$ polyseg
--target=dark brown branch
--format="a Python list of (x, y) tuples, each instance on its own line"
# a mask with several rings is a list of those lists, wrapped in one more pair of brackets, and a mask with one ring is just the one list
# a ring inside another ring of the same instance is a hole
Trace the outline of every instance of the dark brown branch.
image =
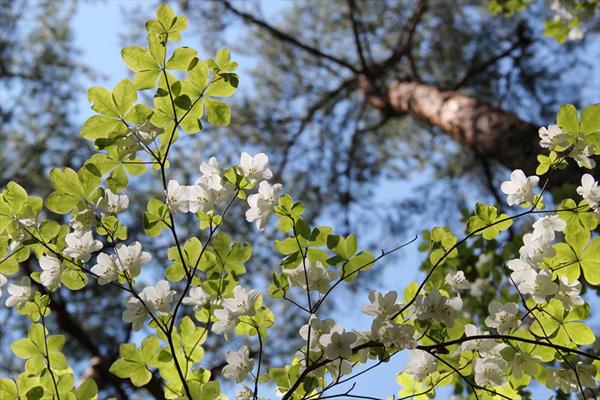
[(515, 50), (526, 45), (528, 41), (523, 34), (523, 27), (519, 26), (517, 34), (517, 40), (507, 49), (489, 58), (489, 59), (474, 65), (467, 71), (459, 77), (451, 88), (451, 90), (456, 90), (463, 86), (469, 79), (482, 72), (502, 59), (508, 56)]
[(359, 28), (359, 23), (356, 16), (356, 7), (355, 0), (347, 0), (349, 8), (349, 15), (353, 32), (356, 49), (360, 59), (363, 71), (367, 71), (368, 68), (361, 42)]
[(407, 25), (403, 32), (397, 47), (391, 55), (384, 61), (377, 64), (374, 72), (381, 72), (397, 65), (402, 58), (410, 52), (412, 45), (412, 39), (419, 23), (422, 15), (427, 9), (427, 0), (419, 0)]
[(344, 81), (334, 90), (324, 93), (313, 105), (309, 107), (305, 115), (300, 122), (300, 126), (296, 132), (292, 135), (285, 145), (283, 152), (282, 160), (275, 175), (275, 180), (279, 179), (283, 173), (288, 161), (290, 149), (296, 142), (308, 125), (313, 119), (317, 112), (331, 102), (336, 100), (337, 97), (347, 89), (352, 87), (356, 81), (356, 79), (350, 79), (345, 81)]
[(273, 27), (265, 22), (258, 19), (252, 15), (241, 11), (232, 6), (229, 1), (225, 0), (223, 4), (225, 8), (246, 21), (262, 28), (269, 32), (278, 39), (291, 44), (306, 51), (316, 57), (326, 59), (346, 68), (357, 74), (358, 70), (348, 62), (344, 60), (328, 54), (323, 53), (321, 50), (307, 45), (301, 42), (296, 38)]

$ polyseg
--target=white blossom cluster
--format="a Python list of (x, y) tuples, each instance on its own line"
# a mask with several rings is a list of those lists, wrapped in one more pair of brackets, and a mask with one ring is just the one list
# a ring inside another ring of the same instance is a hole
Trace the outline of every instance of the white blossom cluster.
[[(581, 288), (581, 283), (576, 280), (571, 281), (565, 276), (560, 277), (559, 282), (555, 284), (552, 270), (540, 268), (544, 259), (554, 257), (556, 253), (552, 245), (557, 232), (563, 232), (567, 225), (557, 214), (548, 214), (535, 221), (532, 226), (534, 232), (525, 234), (523, 238), (524, 245), (519, 249), (520, 258), (508, 261), (507, 266), (512, 270), (511, 278), (521, 294), (531, 296), (536, 303), (541, 304), (547, 301), (548, 296), (553, 296), (562, 302), (566, 310), (571, 310), (574, 305), (583, 305), (583, 300), (579, 295)], [(518, 204), (524, 202), (531, 203), (534, 197), (533, 190), (539, 178), (535, 177), (526, 177), (519, 169), (511, 173), (511, 181), (502, 183), (502, 191), (508, 195), (507, 201), (509, 205)], [(589, 174), (585, 174), (582, 179), (582, 186), (578, 187), (577, 192), (592, 206), (597, 208), (600, 195), (597, 184)], [(548, 131), (555, 131), (551, 126)]]
[(118, 148), (118, 154), (119, 160), (123, 160), (128, 159), (132, 160), (136, 158), (138, 151), (141, 151), (155, 141), (158, 136), (164, 132), (164, 129), (153, 125), (148, 119), (143, 124), (138, 127), (128, 127), (124, 137), (117, 139), (116, 144)]
[[(238, 284), (233, 290), (234, 297), (223, 299), (221, 308), (214, 310), (214, 316), (219, 320), (212, 325), (212, 331), (218, 334), (224, 334), (225, 339), (228, 341), (232, 340), (234, 330), (240, 322), (240, 316), (254, 316), (256, 313), (255, 304), (260, 294), (259, 290), (253, 289), (248, 291)], [(193, 303), (195, 300), (191, 297), (189, 304)]]
[(233, 194), (235, 189), (234, 185), (224, 180), (224, 170), (219, 164), (215, 157), (211, 157), (208, 163), (204, 161), (199, 168), (203, 175), (196, 180), (195, 184), (190, 186), (180, 185), (176, 180), (170, 180), (167, 185), (166, 196), (168, 206), (173, 213), (195, 213), (201, 211), (207, 213), (212, 212), (216, 207), (229, 199)]
[[(234, 185), (224, 179), (225, 170), (221, 167), (214, 156), (207, 162), (203, 162), (200, 168), (202, 176), (196, 180), (195, 185), (182, 185), (174, 180), (169, 180), (165, 194), (169, 208), (174, 213), (195, 213), (201, 211), (205, 213), (213, 212), (217, 206), (228, 200), (233, 194), (235, 190)], [(259, 230), (264, 230), (268, 218), (273, 212), (278, 200), (282, 188), (282, 184), (271, 185), (266, 181), (272, 177), (272, 171), (267, 168), (268, 158), (263, 152), (253, 156), (243, 151), (241, 155), (240, 164), (236, 171), (251, 185), (259, 182), (259, 188), (258, 193), (249, 195), (248, 200), (249, 208), (246, 213), (246, 219), (250, 222), (255, 222)]]

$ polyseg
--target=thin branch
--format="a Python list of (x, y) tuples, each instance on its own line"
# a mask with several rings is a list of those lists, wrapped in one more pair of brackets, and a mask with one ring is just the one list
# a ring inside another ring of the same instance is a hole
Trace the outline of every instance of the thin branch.
[(348, 69), (355, 74), (359, 72), (356, 68), (346, 61), (337, 57), (324, 53), (320, 50), (300, 42), (297, 38), (290, 35), (277, 29), (265, 22), (258, 19), (252, 15), (239, 10), (232, 6), (230, 2), (225, 0), (223, 3), (224, 7), (247, 22), (251, 23), (269, 32), (278, 39), (291, 44), (305, 51), (318, 58), (324, 58)]
[(359, 23), (355, 14), (356, 12), (356, 5), (355, 0), (347, 0), (349, 8), (349, 15), (352, 27), (356, 49), (360, 59), (362, 67), (362, 71), (367, 71), (368, 69), (367, 64), (361, 42), (359, 28)]

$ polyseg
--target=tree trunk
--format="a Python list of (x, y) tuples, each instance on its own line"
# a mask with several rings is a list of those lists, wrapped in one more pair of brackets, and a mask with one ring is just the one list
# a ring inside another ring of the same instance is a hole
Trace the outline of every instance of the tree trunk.
[[(389, 115), (410, 115), (418, 120), (425, 121), (440, 128), (460, 143), (468, 147), (485, 160), (491, 159), (512, 170), (521, 168), (528, 175), (534, 174), (538, 164), (537, 155), (546, 152), (539, 145), (538, 126), (523, 120), (513, 114), (455, 91), (444, 91), (434, 86), (416, 82), (402, 81), (395, 81), (387, 86), (385, 93), (377, 93), (365, 80), (361, 79), (359, 85), (370, 105)], [(575, 167), (554, 174), (551, 181), (555, 185), (570, 180), (577, 182), (583, 173)]]

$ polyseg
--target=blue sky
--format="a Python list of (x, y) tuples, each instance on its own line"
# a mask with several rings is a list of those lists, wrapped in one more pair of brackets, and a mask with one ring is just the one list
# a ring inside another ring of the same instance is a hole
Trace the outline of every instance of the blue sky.
[[(128, 13), (124, 11), (136, 8), (146, 10), (149, 18), (153, 15), (154, 1), (126, 1), (108, 0), (103, 2), (82, 2), (73, 21), (76, 45), (82, 52), (82, 62), (92, 67), (98, 74), (93, 80), (88, 79), (82, 83), (85, 87), (94, 86), (103, 86), (111, 88), (124, 77), (130, 76), (120, 56), (120, 49), (124, 46), (119, 37), (129, 31), (131, 22), (127, 20)], [(401, 370), (408, 357), (403, 353), (369, 374), (364, 375), (358, 382), (356, 393), (384, 397), (396, 394), (399, 388), (395, 380), (396, 373)], [(376, 289), (382, 292), (394, 289), (402, 288), (412, 280), (417, 280), (422, 276), (417, 269), (422, 256), (417, 252), (417, 243), (404, 251), (400, 265), (387, 267), (383, 286)], [(359, 306), (368, 302), (366, 293), (362, 293), (339, 309), (339, 321), (348, 327), (367, 330), (370, 326), (370, 319), (358, 312)], [(92, 114), (86, 98), (82, 93), (78, 113), (82, 122)], [(265, 9), (268, 14), (287, 6), (286, 2), (270, 1)], [(548, 390), (536, 390), (536, 398), (547, 398), (551, 395)], [(442, 399), (448, 395), (440, 391), (437, 398)], [(381, 200), (385, 200), (389, 194), (384, 191)], [(441, 221), (430, 221), (432, 227)], [(424, 227), (420, 228), (413, 233), (419, 233)], [(402, 273), (398, 273), (398, 268), (402, 268)], [(598, 76), (593, 77), (598, 80)]]

